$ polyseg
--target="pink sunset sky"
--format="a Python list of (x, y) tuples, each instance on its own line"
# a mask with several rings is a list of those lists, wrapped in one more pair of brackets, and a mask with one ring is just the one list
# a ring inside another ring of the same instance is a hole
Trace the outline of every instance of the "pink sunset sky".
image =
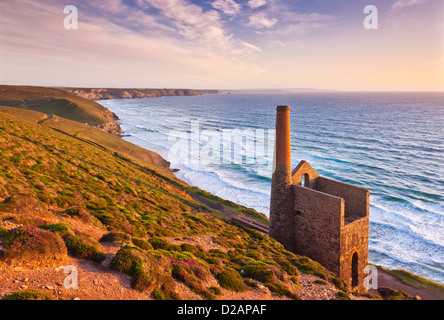
[[(82, 0), (1, 0), (0, 5), (0, 84), (96, 87), (156, 87), (210, 89), (283, 88), (312, 88), (357, 91), (444, 91), (444, 0), (379, 0), (373, 1), (347, 0), (329, 1), (325, 0), (295, 1), (269, 0)], [(378, 8), (378, 29), (366, 30), (363, 24), (366, 15), (363, 9), (370, 4)], [(78, 10), (78, 29), (65, 30), (64, 21), (67, 16), (63, 11), (66, 5), (75, 5)]]

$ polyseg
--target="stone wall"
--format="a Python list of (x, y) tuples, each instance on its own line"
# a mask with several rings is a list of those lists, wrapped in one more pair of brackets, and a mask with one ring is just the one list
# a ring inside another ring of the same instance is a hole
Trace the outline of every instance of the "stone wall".
[(345, 216), (346, 222), (367, 216), (369, 208), (368, 206), (369, 190), (323, 177), (319, 177), (316, 181), (314, 188), (319, 191), (323, 192), (343, 198), (345, 202)]
[(340, 269), (340, 241), (341, 237), (340, 232), (343, 219), (344, 202), (341, 198), (297, 185), (293, 185), (294, 195), (293, 231), (294, 235), (293, 242), (294, 252), (308, 257), (319, 262), (328, 269), (339, 275)]
[(341, 268), (339, 276), (348, 286), (352, 287), (352, 257), (356, 252), (358, 259), (357, 273), (358, 279), (357, 277), (358, 286), (357, 288), (359, 292), (365, 292), (366, 290), (363, 285), (364, 279), (365, 278), (364, 269), (368, 264), (368, 252), (369, 230), (369, 216), (354, 221), (343, 226), (341, 233), (341, 253), (340, 260)]

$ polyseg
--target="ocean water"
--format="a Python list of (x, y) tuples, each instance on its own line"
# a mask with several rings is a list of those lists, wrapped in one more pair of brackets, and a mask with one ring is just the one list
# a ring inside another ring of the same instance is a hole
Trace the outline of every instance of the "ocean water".
[(293, 168), (302, 160), (306, 160), (323, 176), (370, 189), (370, 262), (392, 269), (401, 268), (435, 281), (444, 285), (444, 93), (336, 93), (254, 93), (212, 94), (199, 96), (99, 101), (118, 115), (123, 129), (127, 135), (126, 140), (159, 153), (171, 163), (171, 167), (180, 169), (177, 176), (192, 185), (269, 215), (269, 208), (274, 141), (276, 105), (290, 105), (292, 152)]

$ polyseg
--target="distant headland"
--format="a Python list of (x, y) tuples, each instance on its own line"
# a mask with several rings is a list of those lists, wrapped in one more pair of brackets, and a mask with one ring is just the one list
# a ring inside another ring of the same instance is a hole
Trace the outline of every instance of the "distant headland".
[(212, 93), (219, 93), (222, 91), (216, 90), (206, 90), (184, 89), (174, 89), (138, 88), (83, 88), (61, 87), (59, 89), (69, 92), (87, 99), (94, 100), (124, 99), (145, 98), (149, 98), (167, 96), (193, 96)]

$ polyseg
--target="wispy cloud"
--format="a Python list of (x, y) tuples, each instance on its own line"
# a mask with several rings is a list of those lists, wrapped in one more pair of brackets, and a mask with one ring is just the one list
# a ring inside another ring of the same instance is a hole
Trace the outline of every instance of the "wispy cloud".
[(249, 0), (248, 3), (249, 7), (254, 9), (257, 8), (264, 6), (267, 4), (266, 0)]
[[(202, 80), (214, 77), (223, 77), (235, 74), (239, 77), (256, 74), (264, 71), (249, 60), (248, 56), (260, 52), (260, 48), (235, 37), (226, 30), (224, 24), (216, 10), (205, 11), (200, 7), (183, 0), (140, 0), (137, 6), (129, 6), (120, 0), (102, 1), (79, 1), (75, 4), (79, 7), (79, 29), (68, 31), (63, 28), (63, 7), (58, 0), (46, 0), (44, 4), (38, 1), (24, 0), (16, 2), (8, 0), (8, 5), (2, 6), (0, 17), (2, 24), (0, 31), (0, 59), (9, 61), (6, 69), (2, 70), (1, 80), (5, 81), (5, 77), (15, 78), (22, 71), (21, 75), (30, 78), (33, 70), (45, 64), (48, 71), (66, 67), (65, 80), (81, 70), (90, 74), (88, 80), (94, 78), (90, 70), (103, 72), (101, 78), (109, 78), (109, 74), (125, 74), (132, 69), (131, 78), (127, 77), (123, 81), (147, 79), (147, 76), (160, 81), (167, 78), (184, 79), (192, 75)], [(100, 9), (100, 15), (92, 14)], [(146, 12), (157, 12), (150, 15)], [(34, 76), (42, 78), (42, 74)]]
[(329, 15), (321, 14), (316, 12), (308, 13), (291, 13), (285, 12), (282, 17), (282, 25), (277, 32), (284, 34), (302, 35), (307, 34), (317, 29), (324, 29), (333, 26), (336, 22), (334, 15)]
[(426, 2), (426, 0), (398, 0), (393, 4), (392, 8), (396, 10), (397, 9), (401, 9), (413, 6), (420, 4), (422, 4)]
[(234, 15), (239, 13), (241, 9), (241, 5), (236, 2), (233, 0), (217, 0), (212, 3), (213, 8), (219, 10), (228, 15)]
[(273, 27), (278, 21), (276, 18), (269, 18), (265, 12), (260, 12), (258, 13), (253, 14), (249, 17), (249, 21), (248, 25), (257, 28), (266, 28), (268, 29)]

